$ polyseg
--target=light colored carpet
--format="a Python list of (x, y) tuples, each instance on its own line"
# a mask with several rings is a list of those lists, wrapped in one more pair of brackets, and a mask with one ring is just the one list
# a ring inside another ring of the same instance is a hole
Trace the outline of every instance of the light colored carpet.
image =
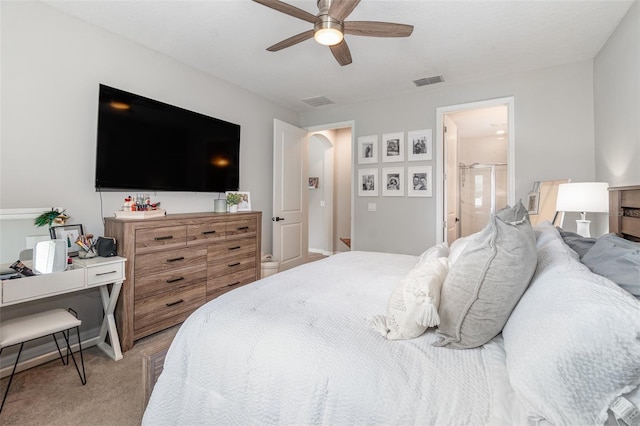
[[(34, 425), (96, 425), (113, 426), (139, 425), (144, 411), (144, 400), (142, 358), (145, 348), (160, 341), (171, 341), (180, 326), (176, 326), (138, 341), (130, 351), (125, 352), (122, 360), (115, 362), (95, 346), (84, 350), (84, 357), (87, 383), (84, 387), (70, 358), (70, 365), (64, 366), (59, 359), (47, 363), (16, 374), (0, 417), (0, 422), (3, 426), (16, 425), (27, 426)], [(9, 377), (0, 380), (0, 399), (4, 393)]]

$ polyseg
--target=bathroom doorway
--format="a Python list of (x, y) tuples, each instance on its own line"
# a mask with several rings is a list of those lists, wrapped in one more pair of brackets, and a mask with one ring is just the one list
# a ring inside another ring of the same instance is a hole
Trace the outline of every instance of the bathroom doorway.
[(437, 189), (438, 212), (440, 216), (438, 234), (442, 240), (452, 244), (456, 239), (470, 235), (483, 229), (488, 222), (491, 215), (508, 204), (512, 204), (514, 196), (513, 131), (513, 98), (504, 98), (442, 108), (438, 108), (438, 143), (436, 156), (438, 162), (442, 167), (441, 183)]

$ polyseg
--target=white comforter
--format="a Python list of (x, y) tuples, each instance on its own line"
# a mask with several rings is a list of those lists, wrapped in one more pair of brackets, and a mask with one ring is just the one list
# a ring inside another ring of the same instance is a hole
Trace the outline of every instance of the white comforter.
[(371, 318), (385, 312), (387, 301), (395, 285), (418, 262), (416, 256), (363, 252), (348, 252), (283, 272), (223, 295), (197, 310), (181, 327), (167, 356), (163, 372), (156, 385), (143, 420), (145, 425), (180, 424), (327, 424), (336, 425), (369, 424), (399, 425), (412, 424), (510, 424), (525, 423), (507, 379), (500, 336), (480, 349), (456, 350), (431, 346), (436, 334), (431, 330), (421, 337), (405, 341), (388, 341), (370, 326)]

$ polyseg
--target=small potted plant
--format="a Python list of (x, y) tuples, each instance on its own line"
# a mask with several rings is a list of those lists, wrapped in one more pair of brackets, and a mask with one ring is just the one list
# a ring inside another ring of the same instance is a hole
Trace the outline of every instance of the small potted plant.
[(227, 203), (229, 207), (229, 212), (237, 212), (238, 208), (238, 204), (240, 203), (242, 199), (242, 195), (238, 193), (227, 193), (226, 198)]

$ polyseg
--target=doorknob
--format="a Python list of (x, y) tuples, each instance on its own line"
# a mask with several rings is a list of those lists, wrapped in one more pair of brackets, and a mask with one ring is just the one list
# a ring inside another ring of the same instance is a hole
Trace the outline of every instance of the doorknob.
[(275, 216), (277, 217), (272, 217), (272, 221), (276, 221), (276, 222), (280, 221), (284, 221), (285, 219), (286, 218), (279, 217)]

